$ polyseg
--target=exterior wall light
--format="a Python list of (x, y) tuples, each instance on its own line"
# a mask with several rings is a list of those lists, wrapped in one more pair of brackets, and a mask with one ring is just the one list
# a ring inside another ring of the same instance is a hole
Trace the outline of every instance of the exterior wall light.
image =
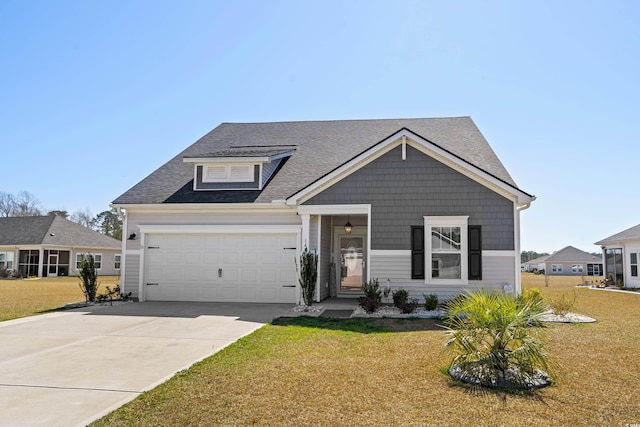
[(349, 216), (348, 219), (348, 220), (344, 227), (345, 231), (347, 234), (351, 234), (352, 230), (352, 226), (349, 220)]

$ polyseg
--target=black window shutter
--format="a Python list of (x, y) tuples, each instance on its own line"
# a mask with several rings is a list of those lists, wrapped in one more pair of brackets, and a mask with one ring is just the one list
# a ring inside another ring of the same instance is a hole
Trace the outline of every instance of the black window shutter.
[(424, 261), (425, 257), (424, 250), (424, 226), (411, 226), (411, 279), (424, 279), (425, 275)]
[(481, 225), (468, 225), (468, 280), (482, 280), (482, 248)]

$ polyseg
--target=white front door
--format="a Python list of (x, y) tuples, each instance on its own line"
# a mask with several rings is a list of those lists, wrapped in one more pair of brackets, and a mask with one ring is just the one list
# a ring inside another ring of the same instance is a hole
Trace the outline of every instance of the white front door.
[(338, 268), (336, 270), (339, 296), (352, 296), (362, 294), (362, 286), (366, 281), (366, 258), (366, 232), (358, 232), (354, 230), (351, 234), (342, 233), (338, 232), (336, 242), (336, 256)]

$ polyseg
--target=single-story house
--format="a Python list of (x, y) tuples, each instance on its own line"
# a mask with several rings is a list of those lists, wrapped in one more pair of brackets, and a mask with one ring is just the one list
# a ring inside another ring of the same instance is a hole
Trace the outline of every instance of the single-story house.
[(97, 275), (120, 275), (122, 242), (59, 216), (42, 216), (10, 217), (0, 218), (0, 269), (16, 270), (20, 277), (34, 276), (38, 277), (77, 276), (81, 255), (93, 254)]
[(543, 255), (543, 256), (533, 259), (523, 263), (523, 271), (530, 272), (538, 271), (543, 273), (546, 267), (545, 264), (546, 259), (551, 255)]
[(568, 246), (547, 256), (539, 258), (536, 260), (538, 271), (544, 271), (546, 275), (583, 276), (602, 276), (603, 272), (602, 262), (601, 258), (571, 246)]
[(305, 247), (319, 256), (316, 301), (329, 297), (355, 297), (361, 294), (361, 284), (377, 278), (382, 287), (405, 288), (413, 298), (432, 293), (442, 297), (453, 296), (470, 287), (519, 293), (520, 289), (520, 215), (536, 198), (518, 187), (470, 117), (451, 118), (284, 122), (268, 123), (222, 123), (112, 202), (123, 219), (125, 241), (122, 274), (123, 291), (141, 300), (296, 302), (301, 301), (295, 262)]
[(613, 278), (616, 282), (621, 282), (627, 287), (640, 287), (640, 278), (638, 272), (638, 262), (640, 259), (640, 224), (596, 242), (595, 244), (601, 246), (603, 253), (603, 260), (605, 267), (605, 274), (607, 278)]

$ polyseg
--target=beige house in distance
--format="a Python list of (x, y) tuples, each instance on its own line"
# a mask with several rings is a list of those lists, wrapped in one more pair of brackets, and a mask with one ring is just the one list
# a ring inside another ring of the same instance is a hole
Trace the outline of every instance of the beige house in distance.
[(543, 270), (546, 275), (580, 276), (602, 276), (603, 272), (603, 266), (601, 258), (571, 246), (568, 246), (548, 256), (539, 258), (535, 260), (539, 271)]
[(82, 254), (93, 254), (98, 275), (120, 275), (122, 245), (120, 241), (58, 216), (48, 216), (33, 216), (0, 218), (0, 269), (16, 270), (20, 277), (42, 277), (77, 276), (80, 259)]

